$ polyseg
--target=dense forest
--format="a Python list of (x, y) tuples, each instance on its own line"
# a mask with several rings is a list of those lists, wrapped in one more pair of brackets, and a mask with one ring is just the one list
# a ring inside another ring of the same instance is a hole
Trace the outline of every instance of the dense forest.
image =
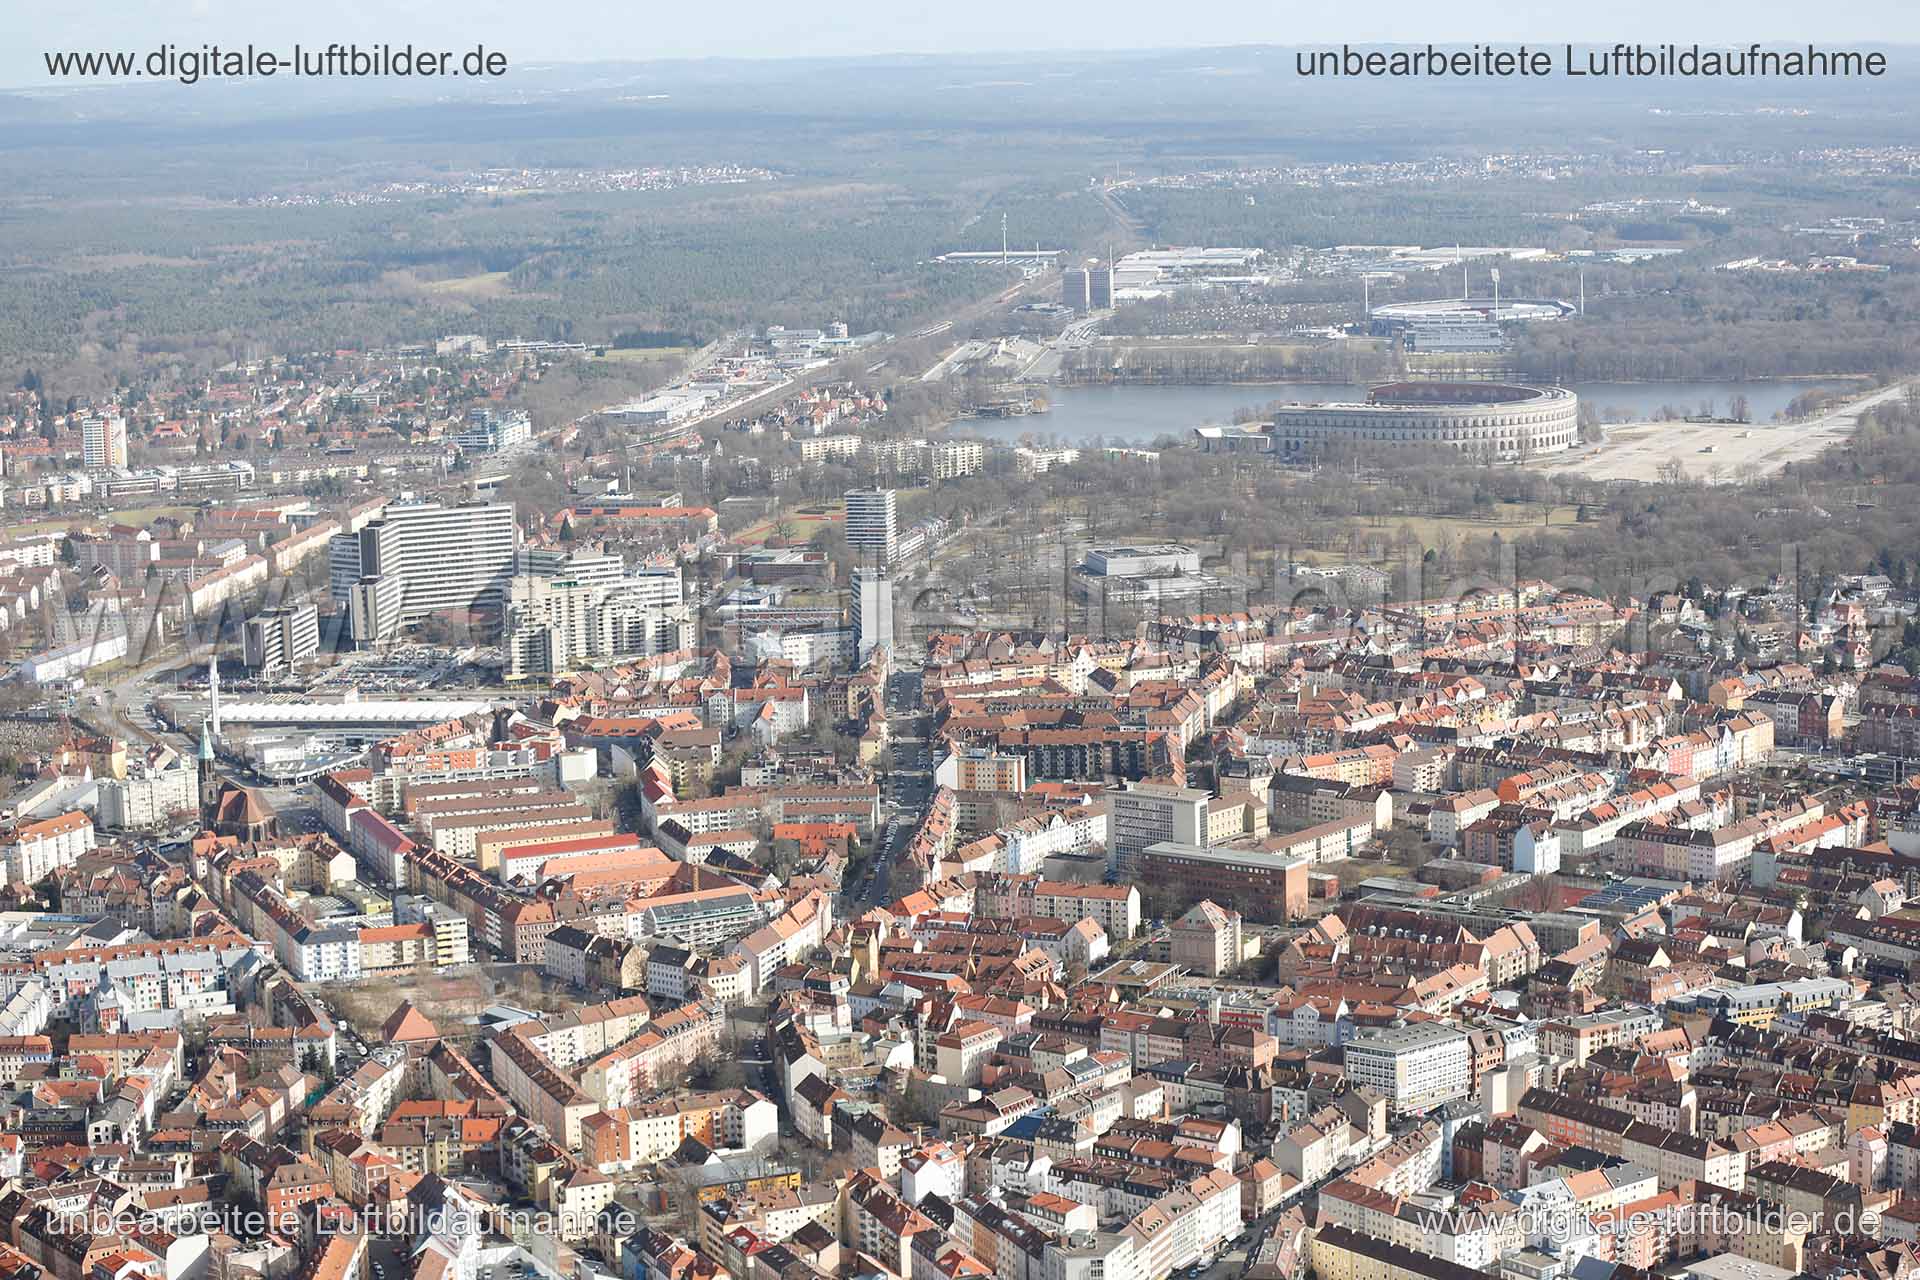
[[(744, 324), (845, 322), (857, 329), (904, 330), (994, 296), (1020, 277), (1014, 267), (934, 265), (937, 253), (1007, 242), (1080, 256), (1166, 243), (1248, 244), (1277, 250), (1367, 242), (1519, 244), (1569, 251), (1653, 244), (1682, 251), (1664, 262), (1590, 266), (1588, 323), (1540, 328), (1514, 356), (1524, 373), (1543, 377), (1680, 377), (1888, 370), (1914, 345), (1911, 248), (1889, 278), (1730, 279), (1711, 268), (1738, 255), (1806, 252), (1789, 228), (1838, 215), (1912, 217), (1899, 159), (1836, 160), (1824, 149), (1906, 145), (1905, 121), (1878, 115), (1847, 85), (1807, 88), (1827, 110), (1771, 120), (1764, 149), (1738, 119), (1678, 111), (1653, 119), (1632, 96), (1601, 104), (1551, 85), (1527, 87), (1527, 102), (1466, 86), (1411, 141), (1404, 127), (1421, 96), (1404, 85), (1337, 102), (1274, 71), (1285, 51), (1254, 48), (1057, 57), (650, 65), (585, 89), (570, 71), (532, 72), (508, 100), (366, 100), (322, 91), (304, 108), (286, 91), (227, 99), (165, 85), (68, 101), (0, 92), (0, 378), (31, 365), (82, 391), (114, 383), (141, 367), (201, 368), (263, 346), (300, 350), (417, 340), (453, 330), (606, 342), (655, 333), (697, 343)], [(590, 194), (446, 195), (445, 181), (498, 167), (586, 170), (710, 164), (763, 166), (774, 181)], [(1230, 326), (1336, 322), (1352, 279), (1309, 276)], [(1512, 289), (1571, 295), (1574, 268), (1512, 264)], [(1696, 197), (1728, 212), (1680, 217), (1629, 202)], [(1558, 155), (1553, 181), (1486, 160)], [(1175, 369), (1165, 376), (1270, 376), (1292, 370)], [(1382, 292), (1410, 296), (1452, 284), (1423, 276)], [(819, 93), (841, 77), (857, 77), (859, 94)], [(1594, 200), (1628, 201), (1619, 213), (1582, 212)]]
[(1738, 379), (1755, 376), (1814, 376), (1833, 373), (1905, 374), (1914, 372), (1914, 352), (1920, 349), (1920, 273), (1910, 268), (1881, 274), (1736, 272), (1691, 265), (1642, 268), (1635, 290), (1589, 298), (1587, 317), (1524, 327), (1513, 359), (1517, 373), (1528, 378), (1555, 380)]
[(448, 204), (209, 210), (190, 218), (128, 218), (118, 209), (69, 216), (66, 249), (51, 265), (25, 265), (44, 250), (8, 241), (14, 268), (0, 272), (0, 361), (125, 371), (145, 360), (173, 357), (208, 366), (264, 345), (284, 350), (375, 345), (479, 328), (490, 335), (608, 342), (632, 330), (667, 330), (701, 343), (736, 326), (845, 320), (857, 330), (900, 328), (927, 312), (986, 294), (1015, 278), (999, 267), (955, 268), (926, 261), (955, 242), (978, 208), (951, 198), (918, 198), (884, 187), (828, 190), (784, 187), (768, 191), (728, 187), (724, 193), (532, 198), (501, 207)]

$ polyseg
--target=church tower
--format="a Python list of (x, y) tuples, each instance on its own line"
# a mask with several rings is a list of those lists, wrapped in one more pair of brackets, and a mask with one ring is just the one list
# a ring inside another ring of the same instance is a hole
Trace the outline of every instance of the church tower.
[(202, 722), (198, 753), (198, 778), (201, 822), (203, 829), (211, 827), (216, 804), (219, 781), (215, 768), (215, 756), (211, 717), (205, 717)]

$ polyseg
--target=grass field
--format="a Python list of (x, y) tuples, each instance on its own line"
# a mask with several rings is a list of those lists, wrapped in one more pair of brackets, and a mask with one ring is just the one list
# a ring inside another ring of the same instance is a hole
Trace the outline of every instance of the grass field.
[(121, 524), (136, 527), (148, 526), (161, 517), (190, 518), (198, 510), (192, 506), (164, 505), (114, 511), (95, 515), (82, 515), (66, 517), (52, 517), (10, 525), (5, 528), (5, 537), (18, 537), (82, 527), (98, 523)]
[(508, 292), (509, 272), (496, 271), (429, 282), (422, 284), (424, 292), (473, 297), (495, 297)]
[(1551, 506), (1544, 504), (1510, 502), (1497, 504), (1484, 515), (1464, 516), (1386, 516), (1370, 522), (1368, 527), (1391, 530), (1407, 529), (1425, 545), (1432, 546), (1444, 536), (1483, 536), (1496, 532), (1506, 534), (1567, 526), (1577, 523), (1578, 507), (1573, 505)]
[[(1405, 515), (1366, 517), (1357, 529), (1365, 549), (1360, 556), (1363, 561), (1377, 561), (1406, 530), (1425, 548), (1433, 549), (1451, 540), (1484, 539), (1496, 532), (1508, 538), (1539, 531), (1564, 531), (1578, 522), (1578, 506), (1529, 503), (1501, 503), (1481, 514), (1467, 516)], [(1337, 537), (1331, 546), (1292, 548), (1292, 554), (1303, 563), (1314, 565), (1342, 565), (1351, 558), (1348, 550)]]
[(823, 509), (810, 508), (786, 511), (751, 525), (735, 536), (734, 541), (749, 545), (762, 545), (777, 534), (789, 542), (804, 543), (822, 528), (843, 522), (845, 517), (843, 503), (833, 503)]

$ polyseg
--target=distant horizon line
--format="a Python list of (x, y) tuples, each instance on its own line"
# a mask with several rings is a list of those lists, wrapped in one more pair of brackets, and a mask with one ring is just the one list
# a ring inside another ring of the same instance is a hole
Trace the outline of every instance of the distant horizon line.
[[(1586, 39), (1561, 37), (1461, 38), (1438, 39), (1263, 41), (1102, 47), (1070, 44), (1030, 46), (1018, 50), (985, 48), (932, 51), (905, 49), (852, 53), (688, 53), (665, 56), (580, 58), (534, 57), (514, 60), (508, 72), (601, 67), (607, 68), (744, 64), (762, 65), (902, 61), (939, 62), (977, 60), (1024, 62), (1072, 56), (1095, 60), (1162, 54), (1199, 54), (1208, 52), (1287, 51), (1349, 47), (1371, 49), (1454, 49), (1551, 45), (1593, 49), (1634, 43), (1633, 38)], [(1906, 39), (1823, 40), (1806, 37), (1749, 37), (1728, 41), (1669, 36), (1658, 42), (1716, 49), (1742, 48), (1756, 43), (1763, 48), (1818, 46), (1870, 49), (1920, 49), (1920, 34)], [(166, 78), (116, 79), (111, 77), (84, 81), (40, 81), (0, 84), (0, 94), (61, 94), (109, 87), (132, 88), (173, 83)], [(263, 47), (263, 42), (239, 38), (228, 44), (221, 41), (176, 41), (183, 48), (212, 44), (227, 48)], [(423, 47), (423, 41), (401, 38), (360, 43)], [(360, 77), (375, 84), (415, 82), (411, 77)], [(348, 77), (314, 77), (310, 84)]]

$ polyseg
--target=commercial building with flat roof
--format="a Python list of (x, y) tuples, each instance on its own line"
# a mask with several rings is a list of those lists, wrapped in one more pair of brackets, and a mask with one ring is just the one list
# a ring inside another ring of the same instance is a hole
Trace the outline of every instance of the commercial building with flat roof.
[(1472, 1076), (1472, 1049), (1466, 1033), (1456, 1026), (1435, 1022), (1421, 1022), (1360, 1031), (1344, 1046), (1344, 1061), (1350, 1082), (1372, 1087), (1388, 1098), (1390, 1109), (1397, 1114), (1424, 1111), (1469, 1094)]
[(468, 503), (452, 506), (429, 502), (394, 502), (355, 536), (357, 546), (337, 537), (330, 546), (330, 581), (351, 583), (354, 639), (378, 639), (392, 634), (398, 627), (423, 618), (501, 604), (515, 565), (519, 531), (512, 503)]
[(1198, 573), (1201, 566), (1199, 553), (1193, 548), (1177, 544), (1151, 544), (1147, 545), (1115, 545), (1087, 548), (1084, 557), (1085, 572), (1094, 576), (1138, 576), (1157, 573)]
[(1188, 899), (1206, 898), (1238, 912), (1248, 920), (1275, 923), (1304, 917), (1308, 910), (1308, 859), (1290, 858), (1262, 850), (1215, 849), (1193, 844), (1167, 841), (1151, 845), (1138, 856), (1138, 880), (1148, 888), (1168, 889)]
[(845, 493), (845, 534), (849, 548), (857, 558), (870, 558), (881, 564), (889, 563), (898, 556), (898, 532), (896, 494), (892, 489), (854, 489)]
[(1138, 855), (1153, 844), (1169, 841), (1198, 846), (1207, 845), (1207, 816), (1210, 794), (1206, 791), (1169, 785), (1142, 782), (1106, 795), (1109, 811), (1109, 853), (1116, 868), (1124, 878), (1131, 878), (1138, 873)]
[(246, 621), (243, 628), (243, 652), (245, 664), (252, 671), (269, 671), (282, 670), (318, 654), (320, 641), (317, 610), (311, 601), (264, 610)]

